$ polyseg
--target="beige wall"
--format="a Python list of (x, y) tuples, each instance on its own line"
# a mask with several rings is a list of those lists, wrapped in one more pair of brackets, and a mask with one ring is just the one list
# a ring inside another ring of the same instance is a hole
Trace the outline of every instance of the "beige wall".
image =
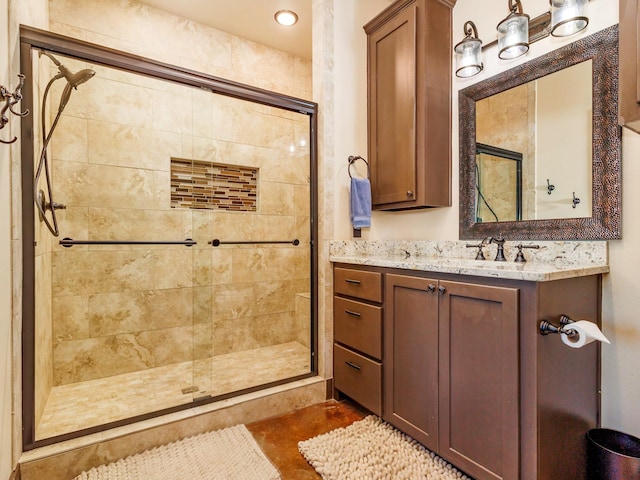
[[(592, 165), (591, 159), (592, 155), (592, 61), (584, 62), (542, 78), (537, 81), (537, 110), (536, 187), (537, 191), (536, 218), (569, 218), (592, 217), (591, 191)], [(547, 177), (556, 188), (551, 195), (545, 194)], [(574, 193), (581, 201), (574, 209), (572, 201)]]
[[(11, 159), (9, 146), (0, 143), (0, 366), (0, 453), (0, 479), (7, 479), (12, 469), (11, 452), (12, 411), (11, 396), (12, 347), (11, 270), (11, 247), (10, 185), (10, 165)], [(8, 0), (0, 0), (0, 53), (0, 57), (5, 59), (10, 57), (8, 29), (8, 15), (9, 11)], [(11, 88), (9, 84), (14, 84), (14, 80), (10, 78), (9, 62), (2, 61), (0, 65), (0, 85)], [(12, 130), (11, 126), (5, 126), (0, 132), (0, 139), (7, 140)]]
[[(11, 336), (11, 343), (0, 348), (2, 368), (0, 372), (0, 388), (3, 395), (8, 395), (11, 400), (9, 405), (2, 400), (2, 418), (0, 430), (0, 478), (7, 478), (21, 453), (21, 397), (20, 393), (21, 377), (21, 242), (20, 189), (14, 186), (20, 184), (20, 142), (19, 121), (13, 117), (9, 126), (2, 130), (3, 136), (11, 132), (11, 137), (18, 136), (18, 141), (11, 146), (0, 145), (0, 194), (3, 198), (0, 202), (0, 231), (3, 235), (0, 239), (0, 272), (4, 272), (0, 279), (0, 326), (3, 342), (7, 331)], [(19, 42), (18, 25), (23, 24), (45, 29), (48, 24), (47, 0), (10, 1), (0, 0), (0, 20), (3, 32), (8, 31), (9, 35), (0, 40), (0, 52), (5, 61), (0, 64), (8, 71), (0, 71), (0, 83), (8, 87), (15, 85), (16, 74), (20, 73), (18, 46)]]

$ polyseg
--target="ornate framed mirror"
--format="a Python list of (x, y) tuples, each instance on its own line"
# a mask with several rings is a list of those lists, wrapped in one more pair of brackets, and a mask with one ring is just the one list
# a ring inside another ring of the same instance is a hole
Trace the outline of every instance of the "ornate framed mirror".
[[(475, 239), (501, 235), (511, 240), (585, 240), (621, 238), (621, 136), (618, 124), (618, 29), (615, 25), (459, 91), (460, 177), (460, 239)], [(522, 157), (521, 220), (513, 220), (512, 216), (481, 215), (481, 210), (493, 202), (495, 212), (506, 207), (498, 204), (513, 195), (491, 196), (489, 191), (499, 192), (508, 187), (504, 179), (506, 174), (495, 170), (492, 175), (479, 178), (478, 147), (487, 145), (495, 148), (518, 152)]]

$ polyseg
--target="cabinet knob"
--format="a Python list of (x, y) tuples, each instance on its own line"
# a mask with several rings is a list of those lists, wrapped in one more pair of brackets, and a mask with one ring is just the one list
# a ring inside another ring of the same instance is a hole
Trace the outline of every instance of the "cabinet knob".
[(438, 291), (440, 294), (444, 294), (446, 292), (446, 288), (444, 286), (440, 286), (438, 289)]
[(408, 192), (407, 190), (407, 197), (412, 198), (414, 195), (413, 191), (409, 190)]
[(436, 285), (430, 284), (429, 284), (427, 288), (427, 292), (434, 292), (436, 287), (434, 286)]

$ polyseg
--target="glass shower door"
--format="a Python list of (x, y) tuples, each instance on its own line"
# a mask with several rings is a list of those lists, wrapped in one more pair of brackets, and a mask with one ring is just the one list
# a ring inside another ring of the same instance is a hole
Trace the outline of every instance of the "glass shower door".
[[(32, 293), (34, 300), (32, 362), (33, 396), (24, 403), (35, 433), (28, 445), (60, 436), (69, 437), (188, 407), (195, 401), (215, 400), (313, 375), (314, 274), (313, 223), (312, 114), (265, 104), (263, 92), (259, 102), (227, 96), (204, 89), (69, 57), (32, 50), (34, 145), (32, 170), (26, 169), (22, 189), (32, 190), (36, 171), (42, 172), (35, 183), (42, 195), (23, 208), (34, 208), (33, 237), (32, 266), (35, 278)], [(56, 237), (35, 209), (39, 201), (46, 219), (60, 231)], [(46, 170), (50, 172), (51, 190), (47, 186)], [(82, 82), (68, 87), (82, 73)], [(59, 72), (72, 72), (69, 80)], [(55, 203), (65, 208), (49, 208)]]
[[(194, 116), (194, 129), (200, 133), (206, 148), (194, 156), (197, 160), (174, 160), (181, 175), (172, 173), (172, 190), (176, 203), (189, 204), (193, 210), (194, 238), (201, 240), (194, 252), (194, 398), (218, 397), (275, 384), (311, 373), (311, 289), (311, 197), (310, 124), (308, 115), (237, 99), (201, 92), (198, 96), (199, 111)], [(199, 187), (187, 192), (193, 184)]]

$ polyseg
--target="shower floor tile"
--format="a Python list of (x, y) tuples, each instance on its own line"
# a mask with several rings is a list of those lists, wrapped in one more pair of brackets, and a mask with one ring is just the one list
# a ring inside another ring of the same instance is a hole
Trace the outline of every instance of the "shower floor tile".
[[(192, 399), (207, 395), (214, 396), (305, 374), (310, 370), (310, 358), (309, 349), (296, 342), (289, 343), (218, 356), (210, 359), (181, 363), (89, 381), (53, 387), (36, 432), (36, 439), (43, 439), (132, 417), (184, 404), (191, 403)], [(193, 393), (182, 394), (182, 389), (190, 389), (195, 386), (199, 388)]]

